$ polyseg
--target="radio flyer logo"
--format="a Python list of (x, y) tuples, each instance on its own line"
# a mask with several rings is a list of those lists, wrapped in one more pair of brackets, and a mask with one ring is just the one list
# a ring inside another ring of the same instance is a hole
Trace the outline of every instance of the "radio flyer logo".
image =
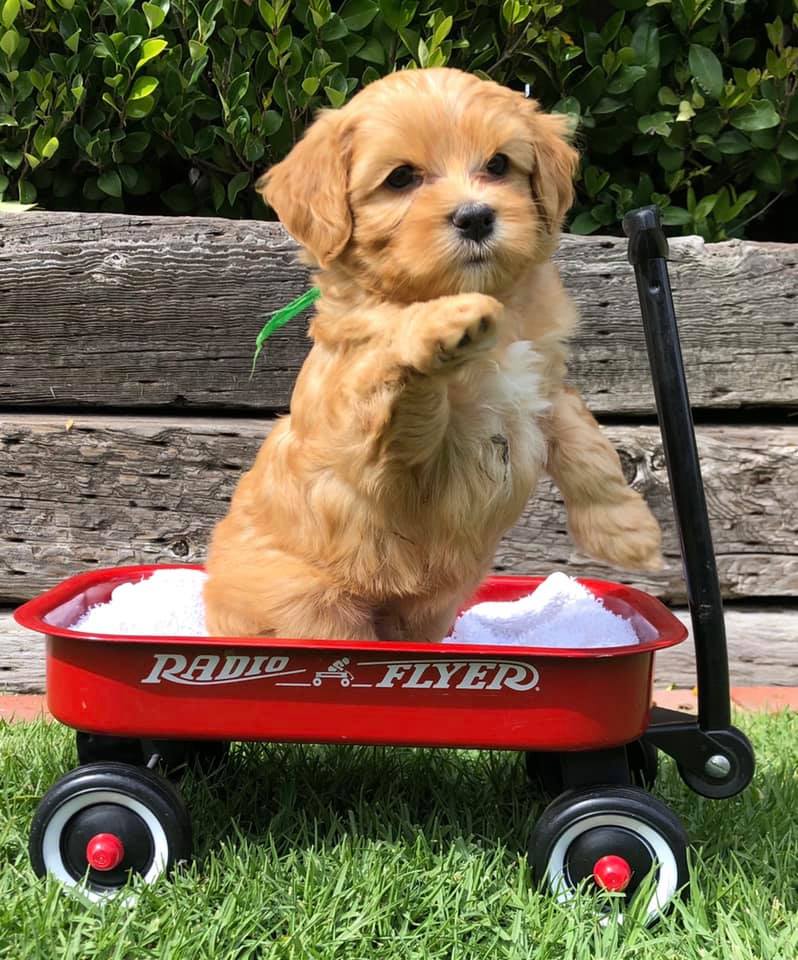
[(343, 688), (370, 688), (379, 689), (495, 691), (503, 690), (526, 692), (539, 689), (540, 672), (532, 665), (522, 661), (502, 659), (465, 659), (409, 658), (350, 662), (352, 658), (344, 656), (332, 662), (324, 669), (293, 666), (291, 657), (282, 655), (214, 654), (201, 654), (191, 657), (177, 652), (163, 652), (154, 654), (151, 669), (140, 683), (145, 684), (170, 683), (204, 687), (260, 680), (268, 680), (277, 686), (318, 687), (334, 685)]

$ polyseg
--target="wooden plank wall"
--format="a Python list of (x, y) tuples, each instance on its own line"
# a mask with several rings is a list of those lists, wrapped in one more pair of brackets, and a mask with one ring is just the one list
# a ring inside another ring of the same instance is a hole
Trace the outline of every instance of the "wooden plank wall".
[[(273, 338), (250, 381), (253, 340), (264, 315), (305, 290), (309, 281), (292, 242), (278, 224), (197, 219), (31, 213), (0, 219), (0, 687), (31, 690), (42, 686), (41, 644), (14, 626), (8, 614), (17, 602), (81, 569), (141, 561), (202, 561), (209, 531), (277, 413), (286, 410), (294, 377), (307, 349), (305, 320), (295, 321)], [(798, 300), (798, 251), (791, 245), (731, 242), (709, 246), (696, 237), (672, 241), (671, 274), (726, 605), (735, 682), (798, 683)], [(627, 578), (577, 555), (569, 541), (559, 496), (547, 482), (496, 553), (496, 568), (517, 573), (559, 569), (631, 581), (679, 607), (686, 600), (632, 274), (620, 239), (564, 237), (557, 257), (564, 280), (579, 305), (584, 322), (572, 352), (571, 374), (617, 446), (629, 478), (647, 497), (664, 527), (668, 568), (657, 577)], [(661, 658), (659, 680), (692, 684), (692, 662), (688, 645)]]

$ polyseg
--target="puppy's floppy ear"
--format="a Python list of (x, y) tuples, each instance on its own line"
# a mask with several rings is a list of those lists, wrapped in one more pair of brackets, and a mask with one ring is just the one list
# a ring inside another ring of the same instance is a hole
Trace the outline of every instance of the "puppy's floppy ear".
[(574, 177), (579, 163), (579, 154), (570, 141), (573, 134), (572, 122), (568, 116), (561, 114), (548, 114), (540, 111), (535, 101), (525, 100), (530, 139), (535, 155), (535, 166), (531, 175), (531, 189), (546, 220), (548, 232), (553, 234), (558, 231), (566, 214), (574, 200)]
[(336, 109), (322, 112), (285, 159), (268, 170), (257, 182), (256, 188), (277, 214), (289, 233), (313, 254), (320, 266), (326, 266), (339, 255), (348, 242), (352, 229), (352, 219), (347, 197), (349, 144), (343, 129), (341, 112)]

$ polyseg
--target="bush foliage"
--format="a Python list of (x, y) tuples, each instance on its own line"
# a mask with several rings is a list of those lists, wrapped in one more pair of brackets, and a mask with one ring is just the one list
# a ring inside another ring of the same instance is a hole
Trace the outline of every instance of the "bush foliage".
[(515, 0), (242, 0), (0, 0), (0, 198), (62, 209), (268, 216), (250, 187), (261, 170), (285, 154), (319, 106), (340, 106), (361, 86), (396, 68), (447, 64), (478, 72), (516, 87), (528, 83), (545, 106), (577, 117), (584, 156), (577, 200), (569, 228), (575, 232), (614, 231), (626, 209), (651, 201), (658, 203), (675, 232), (697, 232), (710, 239), (744, 234), (746, 223), (794, 187), (798, 166), (798, 48), (789, 44), (798, 23), (795, 0), (637, 0), (540, 2)]

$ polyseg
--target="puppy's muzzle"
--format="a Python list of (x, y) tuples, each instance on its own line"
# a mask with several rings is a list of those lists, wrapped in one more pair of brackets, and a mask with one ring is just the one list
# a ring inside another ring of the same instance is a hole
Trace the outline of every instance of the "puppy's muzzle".
[(463, 238), (479, 243), (484, 241), (492, 235), (495, 226), (496, 216), (494, 209), (489, 204), (473, 202), (459, 205), (451, 216), (452, 223)]

